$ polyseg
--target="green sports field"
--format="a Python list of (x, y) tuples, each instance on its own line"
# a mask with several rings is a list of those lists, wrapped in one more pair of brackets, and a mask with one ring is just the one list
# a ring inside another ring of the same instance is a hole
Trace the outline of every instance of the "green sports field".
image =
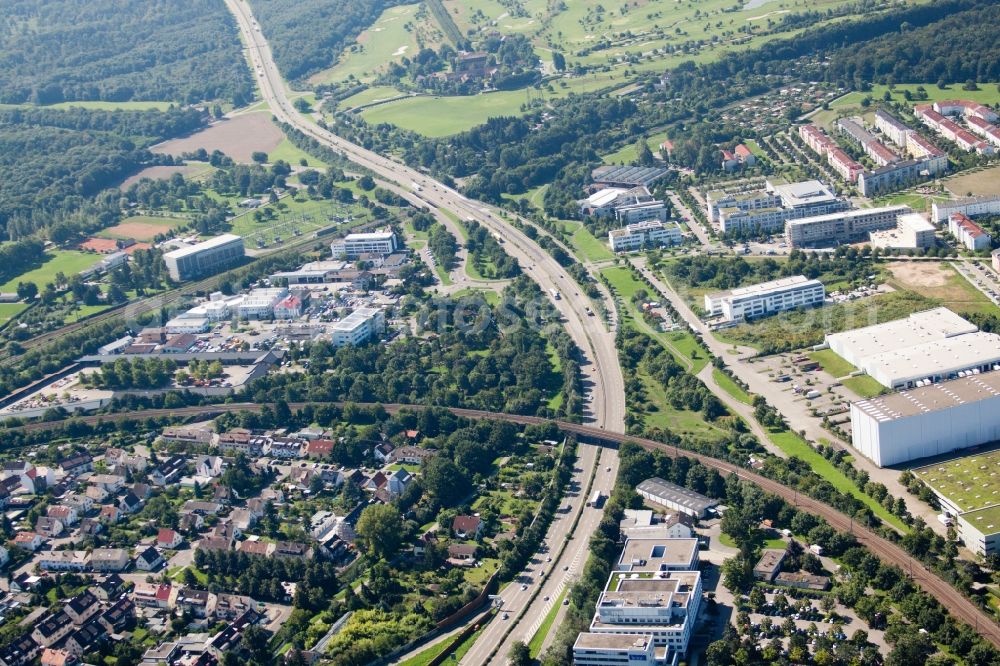
[(976, 511), (995, 506), (1000, 517), (1000, 450), (987, 453), (970, 455), (914, 469), (914, 475), (934, 490), (945, 497), (962, 511)]
[(41, 291), (48, 282), (54, 282), (56, 273), (61, 272), (68, 278), (93, 265), (99, 261), (101, 257), (95, 254), (74, 250), (55, 250), (46, 253), (47, 260), (40, 267), (30, 270), (0, 286), (0, 292), (15, 292), (19, 282), (34, 282)]

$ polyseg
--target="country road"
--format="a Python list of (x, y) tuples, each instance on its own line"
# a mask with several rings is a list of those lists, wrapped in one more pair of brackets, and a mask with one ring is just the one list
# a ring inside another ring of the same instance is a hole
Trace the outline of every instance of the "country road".
[[(972, 626), (996, 647), (1000, 648), (1000, 625), (950, 585), (909, 556), (902, 548), (869, 530), (854, 523), (852, 519), (830, 506), (801, 494), (775, 481), (725, 461), (670, 446), (653, 440), (628, 435), (608, 429), (532, 416), (516, 415), (459, 408), (447, 408), (456, 416), (473, 419), (497, 419), (525, 425), (553, 423), (564, 432), (577, 435), (585, 441), (610, 443), (615, 446), (627, 442), (633, 442), (649, 450), (658, 450), (671, 457), (680, 455), (694, 459), (724, 475), (734, 474), (768, 492), (783, 498), (800, 509), (822, 518), (838, 531), (849, 532), (885, 562), (896, 565), (912, 576), (916, 584), (936, 599), (958, 619)], [(201, 417), (244, 410), (259, 411), (263, 406), (255, 403), (231, 403), (218, 405), (181, 408), (174, 410), (147, 410), (141, 413), (141, 418), (178, 417)], [(131, 413), (75, 418), (77, 422), (93, 424), (103, 421), (136, 421), (138, 415)], [(406, 409), (416, 410), (425, 409), (424, 405), (381, 404), (388, 414)], [(62, 421), (34, 423), (17, 429), (35, 430), (58, 427)], [(297, 411), (309, 403), (290, 403), (290, 408)]]

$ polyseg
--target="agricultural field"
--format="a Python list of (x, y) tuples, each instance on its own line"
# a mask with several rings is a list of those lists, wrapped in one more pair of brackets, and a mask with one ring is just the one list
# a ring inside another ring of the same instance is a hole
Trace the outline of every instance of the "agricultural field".
[(187, 218), (148, 216), (143, 215), (126, 218), (119, 224), (105, 229), (98, 233), (97, 237), (116, 239), (143, 241), (150, 241), (157, 235), (187, 223)]
[(101, 257), (95, 254), (74, 250), (54, 250), (46, 253), (47, 259), (42, 265), (8, 281), (7, 283), (0, 285), (0, 292), (15, 292), (19, 282), (34, 282), (41, 290), (48, 282), (54, 282), (57, 273), (62, 272), (66, 277), (70, 277), (91, 266), (98, 262)]
[[(371, 107), (360, 113), (368, 124), (388, 123), (430, 137), (448, 136), (462, 132), (485, 122), (492, 117), (522, 115), (533, 101), (560, 98), (573, 93), (589, 92), (618, 84), (623, 85), (627, 83), (627, 78), (621, 74), (598, 73), (579, 77), (565, 77), (538, 88), (528, 88), (512, 91), (500, 91), (467, 96), (415, 96)], [(357, 106), (356, 95), (341, 103), (341, 107), (350, 104)], [(386, 94), (386, 88), (379, 88), (381, 96)]]
[(938, 493), (942, 495), (964, 512), (1000, 505), (1000, 450), (987, 453), (979, 453), (929, 465), (912, 470), (916, 477)]
[(444, 37), (431, 14), (422, 3), (395, 6), (385, 10), (374, 24), (359, 35), (355, 43), (341, 54), (336, 65), (313, 75), (308, 82), (312, 84), (325, 84), (343, 81), (353, 78), (366, 82), (372, 80), (391, 63), (405, 57), (413, 57), (422, 47), (437, 49)]
[(202, 148), (210, 153), (219, 150), (237, 162), (250, 163), (252, 152), (262, 152), (269, 153), (277, 148), (284, 138), (282, 132), (272, 121), (269, 113), (248, 113), (213, 123), (208, 127), (189, 136), (164, 142), (152, 148), (153, 152), (178, 156), (184, 153), (194, 152)]
[(169, 179), (175, 173), (179, 173), (187, 179), (199, 178), (211, 173), (215, 168), (204, 162), (192, 162), (184, 165), (172, 166), (165, 165), (148, 167), (124, 180), (120, 186), (120, 190), (126, 190), (132, 185), (144, 179), (157, 180)]

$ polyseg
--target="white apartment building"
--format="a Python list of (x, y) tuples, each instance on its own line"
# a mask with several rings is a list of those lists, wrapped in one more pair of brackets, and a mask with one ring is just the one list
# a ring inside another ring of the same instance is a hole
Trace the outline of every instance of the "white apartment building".
[(393, 231), (376, 231), (378, 232), (358, 233), (348, 234), (345, 238), (334, 241), (331, 245), (332, 256), (336, 259), (356, 259), (363, 255), (371, 255), (386, 256), (395, 252), (399, 247), (398, 241)]
[(240, 319), (252, 320), (269, 319), (273, 314), (275, 305), (289, 294), (287, 288), (279, 287), (254, 289), (245, 296), (238, 306), (238, 315)]
[(800, 275), (780, 279), (727, 291), (705, 295), (705, 311), (711, 315), (722, 315), (725, 320), (733, 322), (762, 317), (788, 310), (822, 305), (825, 298), (825, 288), (821, 282)]
[(331, 331), (331, 340), (337, 348), (348, 344), (357, 345), (367, 340), (374, 335), (380, 335), (385, 329), (385, 315), (381, 309), (373, 308), (358, 308), (348, 316), (333, 325)]
[(976, 217), (982, 215), (1000, 215), (1000, 195), (985, 196), (966, 198), (943, 202), (933, 202), (931, 220), (936, 224), (941, 225), (945, 224), (953, 213), (961, 213), (969, 217)]
[(648, 246), (661, 246), (679, 244), (683, 241), (680, 227), (675, 223), (667, 223), (657, 220), (649, 220), (633, 224), (629, 224), (623, 228), (609, 231), (609, 243), (613, 252), (625, 252), (638, 250)]
[(906, 147), (909, 136), (915, 133), (913, 129), (903, 123), (890, 113), (881, 108), (876, 110), (875, 115), (875, 127), (894, 143), (898, 146), (902, 147)]
[(991, 248), (992, 240), (991, 235), (975, 223), (966, 215), (960, 212), (956, 212), (949, 215), (948, 222), (949, 232), (962, 246), (971, 251), (977, 251)]
[(165, 253), (163, 257), (171, 279), (178, 282), (209, 274), (236, 264), (246, 255), (242, 237), (231, 234), (224, 234), (209, 240)]

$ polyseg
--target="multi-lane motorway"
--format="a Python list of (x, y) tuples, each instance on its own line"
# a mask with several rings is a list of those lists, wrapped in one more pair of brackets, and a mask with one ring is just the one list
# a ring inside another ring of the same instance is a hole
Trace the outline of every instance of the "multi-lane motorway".
[(471, 199), (420, 172), (354, 144), (319, 126), (295, 108), (289, 99), (286, 85), (274, 61), (270, 47), (245, 0), (226, 0), (227, 5), (235, 17), (241, 30), (262, 96), (278, 120), (329, 146), (351, 161), (368, 169), (382, 178), (409, 188), (431, 207), (450, 211), (463, 219), (477, 221), (505, 242), (505, 250), (518, 261), (522, 268), (547, 294), (557, 291), (567, 296), (553, 302), (565, 319), (567, 329), (588, 360), (583, 369), (587, 380), (589, 397), (588, 416), (597, 426), (620, 430), (624, 428), (624, 384), (612, 335), (597, 318), (587, 312), (584, 298), (573, 297), (579, 290), (572, 279), (553, 258), (502, 216), (499, 209)]

